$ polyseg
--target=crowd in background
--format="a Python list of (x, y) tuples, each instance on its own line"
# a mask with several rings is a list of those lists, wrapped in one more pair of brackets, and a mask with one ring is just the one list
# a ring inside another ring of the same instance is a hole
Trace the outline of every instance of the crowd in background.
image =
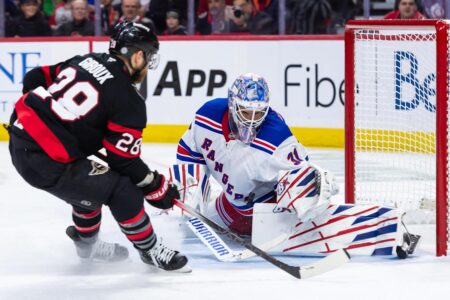
[[(94, 0), (0, 0), (5, 2), (6, 21), (5, 28), (6, 37), (24, 36), (95, 36), (94, 15), (95, 17)], [(203, 35), (216, 34), (278, 34), (278, 0), (196, 0), (195, 34)], [(188, 0), (101, 0), (101, 30), (103, 35), (109, 35), (114, 25), (123, 20), (127, 20), (142, 23), (152, 28), (159, 35), (187, 35), (186, 27), (188, 4)], [(362, 15), (363, 0), (286, 0), (286, 34), (341, 34), (347, 20), (357, 18)], [(444, 0), (396, 0), (391, 11), (379, 16), (379, 18), (404, 19), (444, 18)]]

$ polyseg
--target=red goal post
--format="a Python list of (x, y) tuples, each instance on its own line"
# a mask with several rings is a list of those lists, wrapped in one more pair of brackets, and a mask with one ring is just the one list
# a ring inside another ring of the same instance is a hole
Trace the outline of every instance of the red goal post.
[[(447, 255), (449, 244), (449, 161), (448, 157), (449, 45), (449, 22), (441, 20), (354, 20), (347, 23), (345, 34), (345, 194), (347, 203), (377, 203), (398, 206), (412, 212), (425, 211), (432, 212), (432, 218), (436, 225), (436, 256)], [(410, 213), (415, 219), (418, 214)]]

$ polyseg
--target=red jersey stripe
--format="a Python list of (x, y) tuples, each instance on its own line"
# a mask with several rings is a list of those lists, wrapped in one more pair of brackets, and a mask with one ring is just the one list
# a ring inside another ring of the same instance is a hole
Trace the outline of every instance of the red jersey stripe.
[(110, 121), (108, 121), (107, 128), (112, 131), (117, 132), (122, 132), (129, 133), (136, 139), (141, 138), (142, 136), (142, 131), (126, 127), (123, 126), (112, 122)]
[(46, 88), (47, 88), (52, 84), (52, 80), (51, 76), (50, 67), (48, 66), (42, 66), (41, 69), (44, 74), (45, 79), (46, 83)]
[(115, 146), (105, 139), (104, 138), (102, 143), (106, 150), (107, 150), (120, 156), (128, 158), (136, 158), (140, 156), (140, 151), (135, 155), (131, 154), (127, 152), (122, 151), (115, 147)]
[(15, 108), (19, 122), (23, 125), (24, 129), (40, 146), (53, 160), (63, 163), (71, 163), (75, 158), (71, 157), (60, 140), (40, 118), (33, 109), (26, 105), (25, 100), (28, 95), (28, 93), (20, 98), (16, 103)]
[(222, 119), (222, 127), (223, 135), (227, 143), (230, 140), (231, 136), (230, 137), (229, 120), (229, 115), (228, 110), (226, 110)]
[(200, 121), (205, 123), (217, 129), (222, 130), (221, 125), (218, 124), (213, 122), (212, 120), (208, 119), (205, 117), (198, 115), (196, 115), (195, 118)]
[(252, 142), (255, 144), (258, 144), (262, 146), (266, 147), (273, 151), (277, 150), (276, 149), (276, 147), (269, 143), (260, 139), (256, 139)]

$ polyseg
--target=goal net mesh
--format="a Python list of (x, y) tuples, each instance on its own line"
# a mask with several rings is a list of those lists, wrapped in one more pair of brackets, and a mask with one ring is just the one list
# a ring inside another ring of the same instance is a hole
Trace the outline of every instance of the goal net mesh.
[(426, 30), (415, 29), (409, 30), (387, 29), (371, 30), (354, 30), (355, 102), (354, 132), (355, 144), (355, 199), (357, 203), (376, 203), (399, 207), (409, 212), (404, 219), (409, 223), (435, 223), (436, 173), (436, 36), (434, 29)]

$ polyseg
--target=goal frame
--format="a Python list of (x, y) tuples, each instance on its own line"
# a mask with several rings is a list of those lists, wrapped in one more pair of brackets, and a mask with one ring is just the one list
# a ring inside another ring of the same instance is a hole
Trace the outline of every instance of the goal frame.
[(345, 30), (345, 197), (346, 203), (355, 203), (355, 129), (354, 125), (355, 107), (355, 38), (354, 31), (360, 29), (375, 29), (379, 28), (394, 29), (434, 28), (436, 32), (436, 152), (436, 256), (442, 256), (447, 255), (448, 204), (447, 200), (448, 194), (447, 188), (448, 148), (447, 142), (448, 130), (448, 96), (449, 56), (448, 37), (450, 24), (442, 20), (352, 20), (347, 23)]

